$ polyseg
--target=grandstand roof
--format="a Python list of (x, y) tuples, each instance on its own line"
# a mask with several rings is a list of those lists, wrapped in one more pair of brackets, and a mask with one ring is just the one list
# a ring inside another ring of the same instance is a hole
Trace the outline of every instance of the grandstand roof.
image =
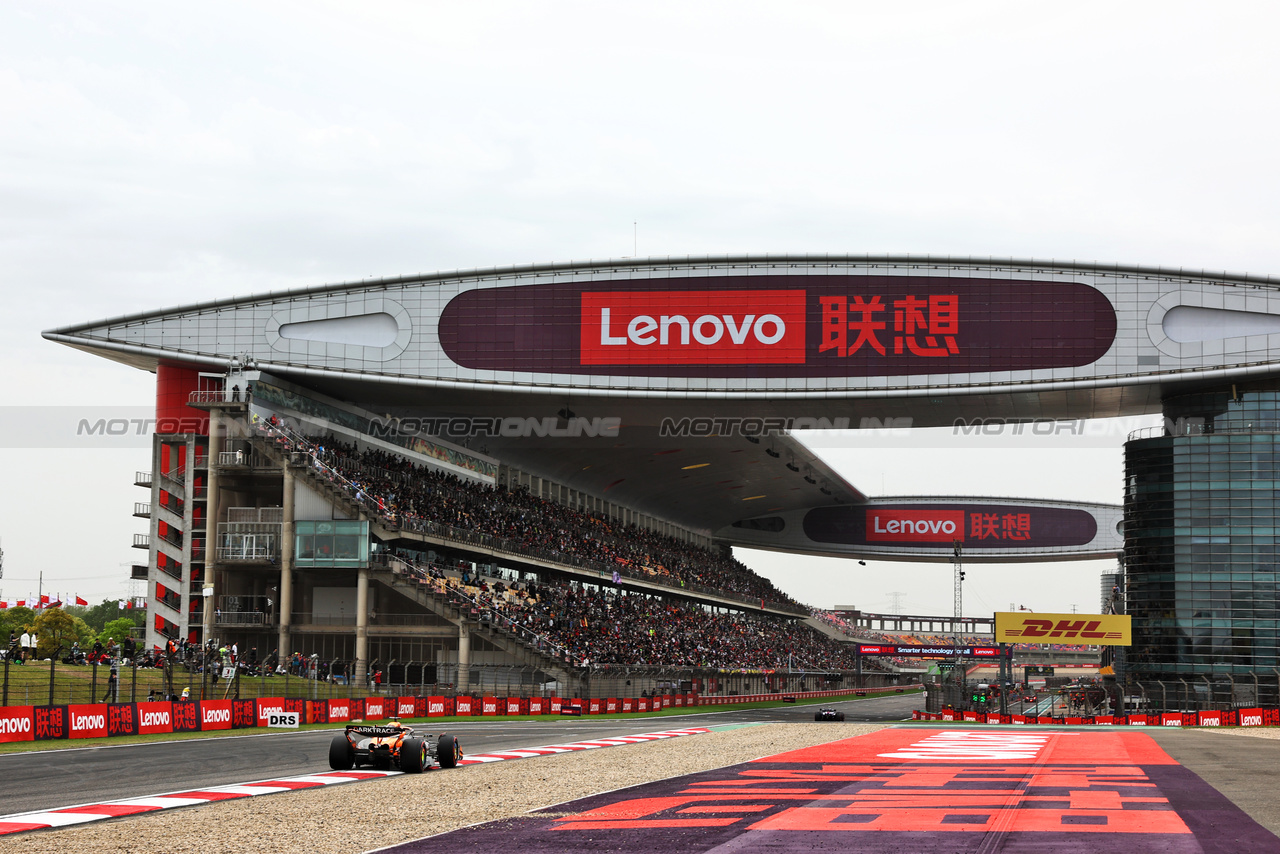
[[(162, 363), (224, 370), (232, 358), (377, 414), (587, 422), (595, 436), (477, 435), (445, 437), (542, 477), (733, 542), (792, 551), (946, 559), (949, 540), (904, 541), (868, 535), (874, 501), (787, 434), (791, 428), (936, 426), (987, 419), (1038, 420), (1158, 413), (1162, 396), (1193, 384), (1273, 376), (1280, 370), (1280, 283), (1269, 278), (1144, 267), (1002, 259), (807, 255), (615, 260), (488, 269), (343, 283), (193, 305), (49, 330), (44, 337), (149, 371)], [(1072, 542), (966, 543), (967, 560), (1096, 557), (1120, 550), (1116, 507), (1004, 501), (988, 508), (1006, 526), (1055, 507), (1078, 523)], [(981, 509), (967, 498), (879, 502), (894, 512), (952, 512), (965, 529)], [(814, 512), (832, 506), (863, 507), (865, 511), (825, 511), (827, 539), (815, 538)], [(1092, 516), (1095, 535), (1085, 538), (1082, 516)]]

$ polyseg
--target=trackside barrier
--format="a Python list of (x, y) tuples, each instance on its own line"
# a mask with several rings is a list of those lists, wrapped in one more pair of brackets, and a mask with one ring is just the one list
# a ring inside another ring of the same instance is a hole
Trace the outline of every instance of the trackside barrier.
[(945, 709), (937, 713), (930, 713), (917, 710), (912, 712), (912, 720), (951, 722), (957, 721), (1013, 724), (1017, 725), (1118, 726), (1182, 727), (1203, 726), (1257, 726), (1261, 727), (1280, 726), (1280, 708), (1261, 708), (1255, 707), (1230, 710), (1187, 712), (1137, 713), (1122, 715), (1070, 716), (1053, 717), (1045, 716), (1004, 715)]
[[(559, 715), (566, 709), (577, 705), (583, 714), (610, 714), (655, 711), (671, 707), (689, 708), (782, 700), (786, 697), (803, 698), (847, 697), (899, 693), (917, 686), (902, 688), (777, 693), (705, 698), (695, 694), (664, 695), (647, 698), (544, 698), (443, 696), (312, 700), (297, 698), (84, 704), (0, 707), (0, 743), (225, 730), (266, 726), (271, 712), (295, 712), (309, 723), (343, 724), (359, 720), (379, 720), (389, 717), (429, 717), (499, 715)], [(1181, 715), (1182, 725), (1237, 726), (1237, 711)], [(1259, 726), (1280, 725), (1280, 709), (1243, 709), (1239, 711), (1240, 725)], [(955, 720), (959, 713), (948, 710), (939, 715), (914, 712), (916, 720)], [(1154, 725), (1161, 725), (1161, 715), (1152, 715)], [(1044, 723), (1061, 721), (1045, 717)], [(1037, 723), (1035, 717), (1024, 722)]]

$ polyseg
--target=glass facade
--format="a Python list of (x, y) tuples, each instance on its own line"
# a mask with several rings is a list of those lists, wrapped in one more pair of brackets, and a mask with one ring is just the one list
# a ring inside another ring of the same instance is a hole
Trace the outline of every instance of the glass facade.
[(369, 525), (368, 521), (349, 520), (345, 521), (295, 521), (295, 540), (295, 567), (325, 567), (358, 568), (367, 566), (369, 558)]
[(1277, 593), (1277, 545), (1280, 541), (1280, 390), (1226, 391), (1187, 395), (1165, 400), (1165, 435), (1128, 441), (1125, 451), (1126, 486), (1124, 508), (1126, 609), (1133, 619), (1134, 642), (1128, 657), (1130, 672), (1139, 679), (1201, 678), (1209, 674), (1271, 673), (1280, 663), (1280, 599)]

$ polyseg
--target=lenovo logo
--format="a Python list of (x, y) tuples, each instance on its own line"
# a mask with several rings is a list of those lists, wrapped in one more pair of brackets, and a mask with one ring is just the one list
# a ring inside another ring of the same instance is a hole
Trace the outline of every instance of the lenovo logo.
[(31, 733), (32, 725), (30, 717), (13, 717), (11, 718), (0, 718), (0, 735), (11, 734)]
[(428, 713), (432, 715), (444, 715), (444, 704), (440, 702), (432, 702), (428, 704)]
[(105, 729), (106, 724), (104, 715), (83, 715), (73, 714), (71, 721), (71, 728), (73, 732), (89, 730), (96, 730)]
[(1239, 726), (1262, 726), (1262, 716), (1259, 714), (1241, 714), (1239, 718)]
[(211, 723), (230, 722), (231, 713), (229, 709), (206, 708), (202, 710), (203, 714), (203, 722), (207, 724)]
[(141, 715), (140, 722), (140, 727), (161, 726), (171, 726), (170, 713), (161, 711), (163, 712), (145, 712)]
[(866, 513), (866, 537), (867, 541), (951, 542), (964, 539), (964, 513), (960, 510), (913, 510), (909, 509), (881, 510), (868, 509)]
[(345, 704), (331, 706), (329, 713), (330, 721), (336, 721), (347, 720), (349, 716), (349, 707)]
[(581, 294), (580, 360), (583, 365), (635, 364), (640, 365), (669, 364), (801, 364), (805, 362), (805, 291), (703, 291), (585, 292)]

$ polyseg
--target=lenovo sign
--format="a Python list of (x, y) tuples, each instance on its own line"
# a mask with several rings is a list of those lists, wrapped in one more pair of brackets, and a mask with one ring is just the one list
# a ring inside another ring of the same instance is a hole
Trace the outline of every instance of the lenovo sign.
[(964, 539), (964, 512), (959, 510), (891, 509), (868, 509), (866, 513), (866, 539), (873, 542), (950, 542)]
[(805, 290), (763, 290), (759, 291), (671, 291), (585, 292), (581, 294), (581, 364), (586, 365), (631, 364), (635, 365), (780, 364), (803, 364), (805, 360)]
[(20, 707), (16, 708), (0, 708), (0, 742), (30, 741), (34, 740), (33, 714), (31, 707)]

